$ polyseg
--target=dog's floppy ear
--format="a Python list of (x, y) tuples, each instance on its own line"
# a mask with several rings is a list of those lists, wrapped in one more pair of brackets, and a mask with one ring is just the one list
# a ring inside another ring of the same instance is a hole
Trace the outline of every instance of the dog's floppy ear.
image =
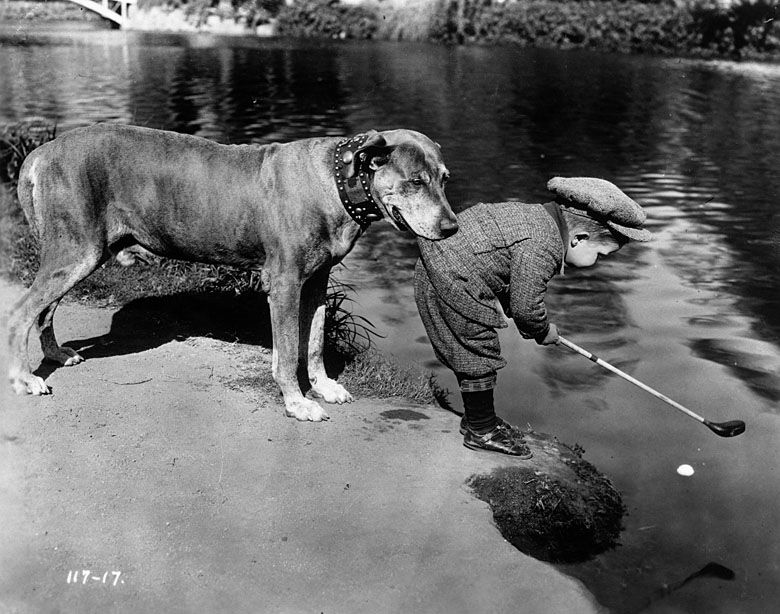
[(346, 171), (346, 178), (352, 178), (361, 168), (365, 169), (376, 170), (387, 162), (389, 156), (393, 149), (386, 141), (384, 136), (376, 131), (372, 130), (367, 133), (368, 137), (362, 146), (354, 151), (354, 156)]

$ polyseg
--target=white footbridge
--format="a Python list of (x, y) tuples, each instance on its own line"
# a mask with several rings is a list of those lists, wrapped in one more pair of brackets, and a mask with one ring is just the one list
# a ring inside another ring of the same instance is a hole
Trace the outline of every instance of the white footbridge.
[(132, 11), (132, 7), (136, 4), (136, 0), (101, 0), (97, 1), (89, 0), (68, 0), (86, 9), (97, 13), (104, 18), (113, 22), (120, 27), (126, 27), (129, 21)]

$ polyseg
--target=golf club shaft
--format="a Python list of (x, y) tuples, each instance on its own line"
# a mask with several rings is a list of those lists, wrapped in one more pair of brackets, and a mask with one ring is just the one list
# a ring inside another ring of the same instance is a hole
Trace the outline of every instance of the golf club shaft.
[(559, 342), (565, 346), (594, 362), (600, 366), (614, 373), (684, 413), (698, 421), (706, 424), (705, 419), (699, 415), (661, 393), (624, 372), (605, 361), (561, 336), (559, 336)]

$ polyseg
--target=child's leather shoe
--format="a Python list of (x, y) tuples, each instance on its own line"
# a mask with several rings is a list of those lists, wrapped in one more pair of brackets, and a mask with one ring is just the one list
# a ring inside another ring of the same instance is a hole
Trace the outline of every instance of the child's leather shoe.
[(485, 434), (479, 434), (467, 427), (464, 436), (463, 444), (469, 449), (503, 453), (523, 460), (530, 459), (533, 455), (529, 448), (523, 439), (520, 431), (514, 429), (507, 423), (501, 420), (495, 427)]
[[(516, 432), (520, 436), (522, 436), (522, 431), (518, 428), (505, 421), (501, 418), (497, 416), (498, 424), (503, 425), (508, 428)], [(467, 431), (468, 427), (468, 423), (465, 415), (463, 415), (460, 422), (459, 431), (461, 435), (465, 435)]]

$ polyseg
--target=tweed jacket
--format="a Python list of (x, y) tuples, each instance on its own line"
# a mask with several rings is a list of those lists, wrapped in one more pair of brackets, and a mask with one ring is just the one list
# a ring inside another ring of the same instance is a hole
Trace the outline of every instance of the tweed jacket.
[(499, 309), (499, 303), (506, 316), (514, 320), (521, 335), (526, 338), (543, 338), (549, 328), (544, 298), (548, 282), (562, 267), (566, 237), (566, 226), (559, 207), (555, 203), (527, 204), (516, 202), (480, 203), (458, 214), (459, 231), (449, 238), (436, 241), (418, 238), (422, 263), (439, 300), (464, 317), (487, 327), (506, 328), (506, 322)]

